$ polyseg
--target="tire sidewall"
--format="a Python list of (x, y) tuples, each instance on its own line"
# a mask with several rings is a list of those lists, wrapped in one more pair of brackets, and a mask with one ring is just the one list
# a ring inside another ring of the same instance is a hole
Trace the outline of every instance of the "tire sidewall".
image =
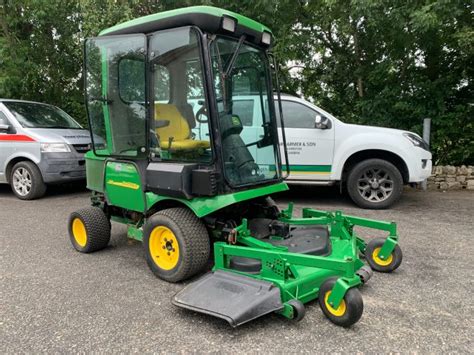
[[(155, 275), (166, 280), (181, 279), (186, 273), (183, 263), (183, 256), (187, 251), (187, 246), (181, 230), (177, 224), (172, 219), (165, 215), (158, 213), (150, 217), (144, 227), (143, 246), (147, 263)], [(173, 269), (167, 270), (160, 268), (154, 261), (150, 253), (149, 244), (151, 233), (158, 226), (164, 226), (170, 229), (174, 234), (178, 242), (179, 252), (179, 256), (177, 264)]]
[[(12, 169), (10, 176), (10, 185), (12, 190), (16, 197), (22, 200), (32, 200), (42, 196), (44, 194), (45, 188), (41, 173), (37, 167), (33, 163), (22, 161), (15, 164)], [(14, 187), (13, 180), (14, 173), (20, 168), (27, 170), (31, 178), (32, 184), (30, 191), (25, 195), (23, 196), (18, 193)]]
[(346, 293), (344, 297), (344, 301), (346, 302), (346, 312), (341, 316), (335, 316), (329, 312), (325, 304), (325, 296), (326, 292), (331, 291), (337, 281), (338, 277), (332, 277), (323, 283), (320, 288), (318, 299), (320, 306), (327, 318), (328, 318), (334, 323), (340, 326), (345, 327), (349, 327), (355, 323), (359, 320), (363, 312), (363, 304), (361, 294), (357, 288), (350, 288)]
[[(349, 173), (347, 181), (347, 189), (350, 197), (359, 207), (367, 209), (384, 209), (390, 207), (397, 202), (401, 195), (403, 190), (403, 179), (399, 170), (391, 163), (382, 159), (369, 159), (361, 162), (354, 166)], [(362, 172), (371, 168), (382, 168), (388, 171), (393, 180), (394, 187), (391, 196), (382, 202), (370, 202), (364, 199), (359, 193), (357, 185), (358, 180)]]
[(398, 244), (397, 244), (392, 252), (392, 256), (393, 258), (392, 262), (388, 265), (384, 266), (376, 264), (374, 260), (373, 262), (372, 255), (374, 250), (379, 247), (382, 247), (385, 242), (385, 238), (377, 238), (372, 240), (367, 244), (366, 249), (366, 259), (372, 269), (378, 272), (389, 273), (395, 271), (401, 264), (403, 257), (402, 251)]

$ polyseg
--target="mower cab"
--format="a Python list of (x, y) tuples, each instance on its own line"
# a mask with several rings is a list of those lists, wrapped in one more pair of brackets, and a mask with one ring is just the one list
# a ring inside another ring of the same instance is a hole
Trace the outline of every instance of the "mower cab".
[[(177, 283), (201, 272), (209, 265), (212, 244), (214, 261), (212, 272), (190, 284), (175, 296), (173, 303), (178, 306), (217, 316), (236, 326), (271, 312), (277, 312), (289, 318), (300, 319), (304, 316), (304, 303), (318, 298), (325, 315), (336, 324), (349, 327), (362, 316), (363, 303), (358, 287), (369, 279), (373, 269), (384, 272), (394, 271), (400, 264), (402, 257), (395, 224), (347, 216), (341, 213), (303, 209), (301, 218), (293, 215), (293, 204), (281, 212), (268, 195), (287, 190), (282, 169), (287, 164), (282, 117), (277, 117), (273, 95), (274, 85), (269, 53), (273, 39), (271, 31), (263, 25), (233, 12), (205, 6), (198, 6), (146, 16), (111, 27), (85, 42), (85, 96), (93, 147), (86, 155), (87, 185), (92, 192), (92, 206), (72, 213), (69, 222), (71, 244), (80, 252), (92, 252), (106, 247), (110, 239), (110, 220), (126, 224), (129, 237), (143, 242), (145, 257), (150, 268), (160, 279)], [(354, 231), (355, 225), (388, 231), (388, 237), (365, 243)], [(260, 100), (244, 100), (249, 96), (257, 96)], [(364, 254), (370, 268), (360, 259)], [(260, 125), (251, 124), (259, 117)]]

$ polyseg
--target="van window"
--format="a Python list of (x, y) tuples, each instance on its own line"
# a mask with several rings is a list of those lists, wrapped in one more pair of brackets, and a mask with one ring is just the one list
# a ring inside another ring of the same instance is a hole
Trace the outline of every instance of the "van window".
[[(254, 100), (235, 100), (233, 103), (233, 112), (237, 115), (238, 115), (241, 121), (243, 126), (252, 126), (253, 124), (254, 106)], [(256, 122), (255, 125), (258, 125), (258, 122)], [(261, 118), (260, 120), (260, 126), (261, 124)]]
[[(317, 112), (306, 106), (297, 102), (282, 100), (283, 116), (284, 120), (285, 128), (315, 128), (315, 120)], [(276, 106), (277, 112), (279, 112), (277, 104)]]

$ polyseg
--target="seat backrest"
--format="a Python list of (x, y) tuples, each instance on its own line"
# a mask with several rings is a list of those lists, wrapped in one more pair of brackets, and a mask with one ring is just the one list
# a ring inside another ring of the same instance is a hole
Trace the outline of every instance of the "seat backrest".
[(187, 121), (181, 114), (175, 105), (170, 104), (166, 104), (157, 103), (155, 106), (155, 120), (164, 120), (169, 121), (169, 125), (155, 129), (159, 137), (161, 142), (166, 142), (172, 137), (174, 141), (179, 141), (189, 139), (190, 135), (190, 129), (189, 125)]

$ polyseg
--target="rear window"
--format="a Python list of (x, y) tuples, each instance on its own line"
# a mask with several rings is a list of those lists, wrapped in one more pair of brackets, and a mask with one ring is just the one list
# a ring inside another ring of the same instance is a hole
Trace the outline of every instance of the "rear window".
[(57, 128), (78, 129), (82, 128), (75, 120), (66, 113), (58, 108), (48, 105), (36, 103), (20, 102), (12, 102), (4, 101), (3, 103), (15, 117), (23, 127), (32, 128)]

